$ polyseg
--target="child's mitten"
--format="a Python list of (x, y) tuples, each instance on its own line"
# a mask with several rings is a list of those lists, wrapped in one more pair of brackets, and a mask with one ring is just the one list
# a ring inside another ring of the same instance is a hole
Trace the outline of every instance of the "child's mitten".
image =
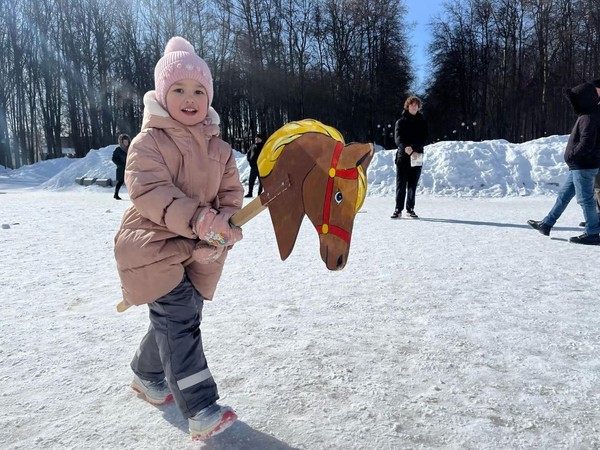
[(210, 207), (203, 207), (198, 215), (193, 227), (195, 234), (202, 240), (214, 246), (232, 246), (243, 238), (241, 227), (231, 225), (229, 221), (231, 214), (222, 212)]

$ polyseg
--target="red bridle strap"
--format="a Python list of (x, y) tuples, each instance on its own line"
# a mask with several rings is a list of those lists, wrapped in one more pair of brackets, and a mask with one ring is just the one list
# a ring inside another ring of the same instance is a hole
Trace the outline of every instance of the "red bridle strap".
[(358, 179), (358, 171), (356, 167), (348, 169), (337, 169), (337, 166), (341, 152), (343, 149), (343, 143), (337, 142), (333, 154), (330, 168), (327, 175), (329, 175), (326, 190), (323, 214), (323, 224), (316, 227), (319, 234), (332, 234), (344, 240), (350, 246), (350, 233), (347, 231), (337, 226), (329, 224), (331, 205), (331, 200), (333, 192), (334, 181), (335, 177), (338, 177), (346, 179)]

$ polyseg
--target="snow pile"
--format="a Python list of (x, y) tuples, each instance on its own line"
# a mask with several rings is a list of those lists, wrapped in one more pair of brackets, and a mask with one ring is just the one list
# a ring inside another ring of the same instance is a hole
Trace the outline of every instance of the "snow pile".
[(75, 184), (75, 179), (79, 177), (104, 178), (115, 179), (115, 165), (112, 161), (112, 154), (117, 145), (111, 145), (103, 148), (90, 150), (84, 158), (78, 159), (50, 178), (38, 187), (42, 189), (55, 190), (75, 189), (81, 186)]
[[(536, 194), (554, 194), (561, 180), (565, 178), (568, 169), (563, 159), (563, 153), (569, 136), (553, 136), (519, 144), (512, 144), (504, 140), (495, 140), (479, 142), (464, 141), (440, 142), (425, 147), (425, 161), (418, 189), (420, 194), (429, 194), (474, 197), (493, 197), (518, 196)], [(395, 170), (394, 159), (396, 150), (387, 150), (376, 153), (368, 171), (369, 187), (369, 196), (386, 196), (393, 195), (395, 191)]]
[[(464, 197), (489, 197), (522, 196), (537, 194), (547, 195), (555, 194), (561, 182), (566, 176), (568, 169), (563, 159), (563, 153), (569, 136), (553, 136), (519, 144), (512, 144), (504, 140), (495, 140), (479, 142), (461, 141), (446, 141), (428, 145), (425, 150), (425, 161), (418, 189), (418, 193)], [(66, 158), (36, 164), (34, 168), (26, 166), (16, 170), (0, 172), (0, 186), (17, 184), (49, 190), (92, 189), (97, 187), (84, 187), (74, 184), (77, 177), (114, 178), (115, 167), (111, 160), (115, 144), (96, 150), (91, 150), (84, 158), (75, 160)], [(378, 147), (368, 171), (368, 196), (389, 196), (395, 193), (395, 149), (382, 150)], [(246, 185), (249, 174), (249, 167), (244, 154), (234, 151), (242, 182)]]

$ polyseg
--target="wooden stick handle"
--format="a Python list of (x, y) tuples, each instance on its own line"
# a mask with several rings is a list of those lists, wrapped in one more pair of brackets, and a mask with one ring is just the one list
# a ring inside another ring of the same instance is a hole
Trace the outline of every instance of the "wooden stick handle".
[(262, 202), (260, 195), (251, 201), (231, 217), (230, 220), (231, 224), (237, 226), (241, 227), (261, 212), (268, 206)]
[[(267, 207), (262, 201), (260, 196), (255, 198), (230, 218), (230, 224), (237, 226), (242, 226), (257, 215)], [(123, 299), (117, 304), (116, 308), (119, 313), (126, 311), (126, 310), (133, 305), (126, 303)], [(183, 262), (183, 267), (187, 266), (193, 262), (194, 258), (191, 256)]]
[(126, 304), (124, 300), (122, 300), (117, 304), (116, 308), (119, 313), (126, 311), (131, 305), (127, 303)]

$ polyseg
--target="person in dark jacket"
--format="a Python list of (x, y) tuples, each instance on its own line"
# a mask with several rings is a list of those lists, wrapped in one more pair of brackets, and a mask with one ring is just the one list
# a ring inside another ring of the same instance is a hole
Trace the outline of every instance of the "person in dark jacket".
[(244, 196), (247, 198), (253, 197), (253, 191), (254, 185), (258, 177), (258, 195), (262, 194), (262, 185), (260, 181), (257, 162), (260, 154), (264, 145), (265, 135), (262, 133), (258, 133), (255, 139), (255, 143), (251, 146), (246, 156), (250, 166), (250, 171), (248, 189), (248, 193)]
[(600, 245), (600, 222), (594, 199), (594, 181), (600, 167), (600, 79), (592, 83), (584, 83), (564, 92), (578, 117), (572, 130), (566, 147), (564, 158), (569, 168), (568, 178), (559, 191), (554, 205), (543, 221), (527, 220), (530, 226), (547, 236), (574, 196), (583, 211), (585, 222), (585, 234), (569, 238), (569, 242), (591, 245)]
[(118, 147), (114, 151), (112, 157), (112, 161), (116, 166), (116, 180), (117, 182), (114, 193), (114, 198), (120, 201), (119, 191), (122, 186), (124, 182), (125, 167), (126, 163), (127, 153), (130, 143), (130, 139), (128, 135), (124, 134), (118, 135)]
[(406, 213), (408, 218), (419, 218), (414, 210), (417, 185), (421, 174), (424, 148), (428, 135), (426, 120), (419, 110), (422, 104), (420, 99), (415, 96), (409, 96), (404, 103), (404, 109), (400, 118), (395, 125), (395, 142), (398, 148), (395, 159), (396, 167), (396, 200), (395, 210), (390, 218), (395, 219), (401, 217), (406, 199)]
[[(597, 210), (599, 217), (600, 215), (600, 169), (599, 172), (596, 176), (594, 182), (594, 196), (596, 204), (596, 212)], [(592, 82), (596, 88), (600, 89), (600, 79), (597, 79)], [(578, 226), (585, 227), (585, 222), (581, 222)]]

